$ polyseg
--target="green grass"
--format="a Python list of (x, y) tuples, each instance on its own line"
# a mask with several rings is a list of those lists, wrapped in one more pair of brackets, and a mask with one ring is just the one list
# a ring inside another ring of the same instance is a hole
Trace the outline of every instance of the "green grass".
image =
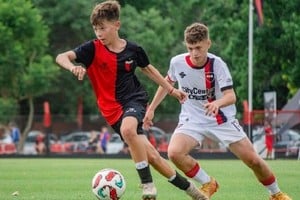
[[(91, 191), (91, 181), (94, 174), (100, 169), (109, 167), (114, 168), (122, 172), (127, 183), (127, 188), (122, 200), (136, 200), (140, 199), (141, 191), (138, 187), (138, 179), (133, 162), (129, 159), (66, 159), (60, 158), (56, 159), (52, 158), (47, 159), (23, 158), (2, 158), (0, 161), (0, 200), (96, 200)], [(264, 188), (258, 183), (250, 170), (238, 160), (200, 160), (202, 167), (211, 175), (217, 178), (220, 184), (220, 189), (211, 200), (268, 200), (268, 194)], [(275, 173), (279, 182), (281, 189), (285, 192), (289, 193), (294, 200), (300, 199), (300, 188), (299, 184), (300, 178), (300, 161), (292, 160), (273, 160), (275, 161), (267, 161)], [(167, 182), (165, 178), (159, 175), (156, 171), (152, 170), (155, 182), (159, 192), (158, 197), (159, 200), (186, 200), (190, 199), (185, 193), (177, 189)], [(16, 191), (20, 192), (18, 196), (11, 195)]]

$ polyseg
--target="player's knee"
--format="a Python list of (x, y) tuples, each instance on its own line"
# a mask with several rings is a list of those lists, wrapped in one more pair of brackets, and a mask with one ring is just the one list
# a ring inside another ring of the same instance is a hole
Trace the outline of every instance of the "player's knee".
[(180, 160), (180, 152), (177, 151), (172, 149), (168, 149), (168, 158), (173, 162), (178, 162), (176, 161)]
[(252, 169), (257, 169), (261, 167), (262, 165), (262, 160), (258, 158), (254, 157), (254, 158), (249, 159), (245, 162), (247, 166), (251, 168)]
[(161, 157), (159, 153), (157, 152), (153, 152), (149, 154), (148, 155), (148, 162), (152, 165), (156, 162), (158, 162), (159, 161)]
[(123, 139), (124, 137), (125, 141), (129, 141), (134, 137), (136, 136), (136, 133), (132, 128), (128, 127), (123, 127), (122, 129), (121, 127), (121, 131), (120, 129)]

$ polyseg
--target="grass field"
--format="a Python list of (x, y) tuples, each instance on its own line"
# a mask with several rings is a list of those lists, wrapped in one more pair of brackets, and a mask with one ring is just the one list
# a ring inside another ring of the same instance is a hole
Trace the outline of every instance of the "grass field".
[[(133, 163), (130, 159), (85, 159), (51, 158), (47, 159), (23, 158), (0, 158), (0, 200), (94, 200), (96, 199), (91, 191), (91, 180), (95, 173), (100, 169), (109, 167), (114, 168), (122, 172), (127, 183), (127, 188), (122, 200), (136, 200), (140, 199), (141, 191), (138, 186), (139, 181)], [(202, 160), (201, 164), (206, 170), (210, 174), (214, 176), (218, 179), (220, 185), (220, 189), (211, 200), (268, 200), (268, 195), (265, 189), (258, 184), (251, 171), (238, 160)], [(295, 200), (300, 199), (300, 188), (299, 184), (300, 178), (300, 161), (292, 160), (276, 160), (268, 162), (276, 174), (280, 184), (281, 189), (289, 194)], [(191, 199), (185, 193), (177, 189), (167, 182), (166, 179), (159, 175), (156, 171), (152, 170), (155, 182), (158, 189), (158, 200), (186, 200)], [(19, 196), (14, 196), (11, 194), (18, 190)]]

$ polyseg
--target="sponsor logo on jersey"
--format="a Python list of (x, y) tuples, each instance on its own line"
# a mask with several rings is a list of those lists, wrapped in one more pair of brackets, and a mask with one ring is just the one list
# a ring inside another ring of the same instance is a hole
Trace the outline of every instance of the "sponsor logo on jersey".
[(190, 99), (199, 100), (205, 100), (210, 99), (215, 97), (215, 88), (205, 89), (205, 90), (194, 87), (195, 88), (182, 87), (182, 90), (188, 94), (188, 98)]

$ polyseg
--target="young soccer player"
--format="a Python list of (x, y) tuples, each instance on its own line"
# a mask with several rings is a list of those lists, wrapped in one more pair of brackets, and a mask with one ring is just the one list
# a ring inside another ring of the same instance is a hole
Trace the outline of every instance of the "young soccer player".
[[(179, 116), (179, 123), (172, 136), (168, 150), (168, 156), (173, 163), (189, 177), (192, 178), (202, 184), (201, 190), (209, 198), (218, 190), (218, 183), (214, 178), (209, 176), (196, 160), (189, 155), (190, 151), (200, 144), (205, 136), (217, 142), (221, 142), (226, 146), (253, 171), (258, 180), (270, 193), (270, 200), (290, 200), (290, 198), (279, 189), (275, 176), (266, 163), (256, 152), (243, 130), (235, 118), (236, 110), (235, 105), (236, 97), (233, 88), (233, 83), (231, 75), (227, 66), (222, 59), (208, 52), (211, 45), (208, 28), (204, 25), (200, 23), (194, 23), (187, 27), (184, 33), (184, 39), (188, 52), (176, 56), (171, 59), (170, 66), (166, 79), (172, 84), (178, 82), (179, 87), (188, 94), (188, 98), (181, 106), (181, 112)], [(155, 110), (168, 92), (165, 88), (159, 87), (152, 102), (147, 110), (144, 120), (145, 129), (152, 125)]]
[[(79, 46), (73, 50), (67, 51), (58, 55), (56, 61), (59, 65), (68, 70), (82, 80), (86, 72), (90, 80), (96, 96), (99, 109), (103, 116), (116, 132), (120, 134), (129, 147), (131, 156), (135, 164), (143, 189), (142, 199), (147, 200), (156, 199), (157, 191), (152, 179), (149, 164), (151, 165), (174, 185), (184, 191), (195, 200), (205, 200), (207, 199), (195, 185), (172, 169), (166, 160), (162, 158), (158, 152), (150, 143), (147, 139), (142, 128), (142, 122), (148, 101), (148, 95), (140, 83), (135, 74), (136, 67), (139, 67), (145, 75), (164, 88), (172, 96), (176, 98), (181, 102), (186, 101), (186, 94), (180, 90), (176, 89), (166, 81), (156, 68), (150, 64), (147, 56), (143, 48), (136, 44), (119, 37), (120, 22), (119, 18), (120, 6), (117, 1), (109, 0), (96, 5), (91, 13), (90, 20), (96, 36), (95, 40), (89, 41)], [(82, 63), (84, 67), (72, 63)]]

